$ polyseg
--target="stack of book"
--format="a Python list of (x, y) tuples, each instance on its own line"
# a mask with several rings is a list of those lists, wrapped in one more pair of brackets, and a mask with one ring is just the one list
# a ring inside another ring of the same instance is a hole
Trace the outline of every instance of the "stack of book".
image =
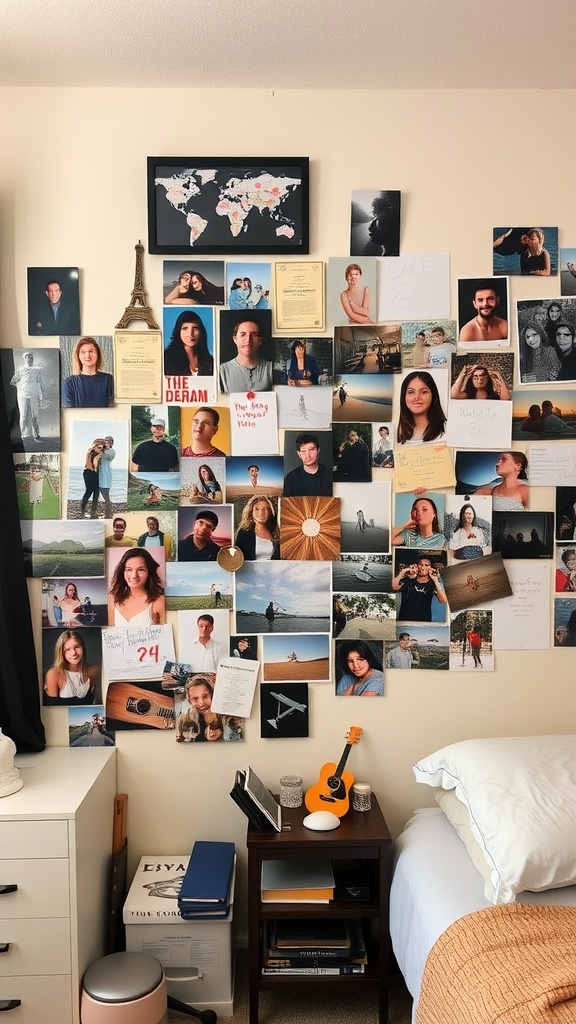
[(357, 919), (344, 920), (336, 919), (310, 920), (301, 921), (283, 920), (265, 922), (262, 975), (303, 975), (307, 974), (328, 975), (363, 974), (367, 969), (367, 954), (361, 921)]
[(228, 916), (233, 899), (236, 860), (234, 843), (222, 842), (196, 841), (178, 893), (178, 906), (181, 917), (187, 920), (224, 918)]
[(262, 861), (261, 878), (261, 901), (279, 903), (327, 903), (334, 898), (334, 890), (335, 882), (330, 860), (269, 860)]

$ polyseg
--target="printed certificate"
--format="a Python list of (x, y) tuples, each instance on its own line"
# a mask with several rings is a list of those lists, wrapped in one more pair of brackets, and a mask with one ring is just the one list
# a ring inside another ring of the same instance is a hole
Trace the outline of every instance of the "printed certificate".
[(325, 323), (325, 303), (324, 264), (320, 262), (275, 262), (275, 296), (274, 303), (276, 331), (323, 331)]

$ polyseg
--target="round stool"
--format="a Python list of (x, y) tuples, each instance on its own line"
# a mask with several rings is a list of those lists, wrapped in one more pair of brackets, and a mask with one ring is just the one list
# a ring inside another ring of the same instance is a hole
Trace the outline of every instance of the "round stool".
[(83, 977), (81, 1001), (81, 1024), (165, 1024), (167, 1017), (167, 993), (163, 969), (158, 960), (147, 954), (136, 952), (119, 952), (104, 957), (88, 968)]

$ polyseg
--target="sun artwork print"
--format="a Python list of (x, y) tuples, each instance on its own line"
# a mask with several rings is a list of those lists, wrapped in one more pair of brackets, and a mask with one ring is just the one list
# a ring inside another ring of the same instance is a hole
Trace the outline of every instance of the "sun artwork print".
[(341, 531), (340, 500), (336, 498), (317, 497), (282, 498), (282, 513), (280, 529), (280, 541), (282, 558), (294, 560), (307, 560), (334, 561), (340, 557), (340, 537)]

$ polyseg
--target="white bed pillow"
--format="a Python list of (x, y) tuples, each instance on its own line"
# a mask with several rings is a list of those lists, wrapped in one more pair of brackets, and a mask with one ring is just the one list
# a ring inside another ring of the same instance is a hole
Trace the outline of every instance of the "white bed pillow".
[(456, 795), (455, 790), (445, 790), (441, 788), (436, 788), (433, 795), (439, 806), (452, 825), (458, 836), (464, 844), (472, 862), (492, 891), (491, 878), (491, 867), (487, 862), (483, 849), (473, 834), (470, 825), (470, 815), (467, 807)]
[(540, 891), (576, 883), (576, 735), (560, 735), (465, 740), (445, 747), (418, 762), (412, 768), (417, 782), (453, 791), (469, 812), (471, 833), (479, 844), (490, 871), (490, 878), (485, 885), (485, 896), (493, 903), (511, 903), (522, 890)]

